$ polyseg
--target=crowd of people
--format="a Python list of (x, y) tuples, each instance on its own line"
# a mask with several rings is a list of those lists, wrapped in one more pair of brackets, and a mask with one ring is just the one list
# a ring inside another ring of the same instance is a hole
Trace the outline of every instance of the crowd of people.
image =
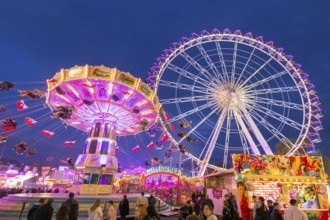
[(213, 201), (209, 198), (209, 196), (202, 191), (201, 192), (197, 191), (193, 192), (191, 196), (191, 200), (186, 201), (186, 204), (182, 207), (180, 209), (180, 213), (179, 220), (195, 220), (193, 219), (218, 220), (217, 216), (213, 213), (214, 209), (214, 205)]
[[(45, 198), (40, 198), (37, 203), (33, 204), (33, 206), (29, 209), (28, 213), (27, 220), (51, 220), (54, 212), (52, 205), (52, 204), (54, 200), (51, 198), (48, 198), (47, 202)], [(77, 220), (78, 218), (79, 205), (77, 201), (77, 200), (74, 199), (74, 193), (69, 193), (69, 198), (61, 204), (60, 208), (57, 210), (56, 215), (56, 220)]]
[(293, 199), (290, 200), (290, 207), (286, 208), (284, 211), (284, 215), (283, 217), (280, 211), (282, 207), (281, 206), (278, 202), (274, 202), (271, 200), (267, 200), (265, 205), (265, 199), (262, 197), (253, 196), (252, 198), (254, 203), (252, 215), (253, 216), (253, 220), (302, 220), (308, 220), (306, 213), (302, 210), (298, 208), (298, 205), (297, 200)]
[[(160, 215), (156, 210), (156, 206), (157, 200), (151, 192), (150, 196), (147, 198), (144, 196), (144, 192), (142, 192), (140, 197), (136, 200), (135, 215), (135, 220), (160, 220)], [(96, 199), (94, 203), (88, 211), (88, 220), (103, 220), (105, 215), (107, 220), (117, 220), (117, 208), (112, 200), (107, 201), (104, 211), (101, 207), (101, 199)], [(54, 200), (50, 197), (46, 202), (45, 198), (41, 198), (38, 202), (33, 205), (29, 210), (27, 220), (51, 220), (54, 212), (52, 205)], [(56, 214), (56, 220), (77, 220), (78, 218), (79, 206), (78, 202), (74, 198), (74, 193), (70, 193), (69, 197), (66, 201), (62, 203)], [(119, 213), (122, 220), (126, 220), (126, 218), (130, 213), (130, 207), (129, 202), (125, 194), (119, 204)]]
[[(50, 188), (34, 187), (22, 187), (24, 188), (18, 187), (4, 187), (0, 188), (0, 198), (6, 197), (7, 195), (12, 194), (29, 193), (58, 193), (60, 192), (59, 188), (52, 189)], [(68, 193), (68, 191), (67, 191), (64, 193)]]

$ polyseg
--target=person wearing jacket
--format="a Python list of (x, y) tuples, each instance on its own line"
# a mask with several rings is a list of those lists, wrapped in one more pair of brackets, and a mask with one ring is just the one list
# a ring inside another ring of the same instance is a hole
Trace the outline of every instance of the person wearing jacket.
[(295, 199), (291, 199), (290, 201), (290, 205), (292, 205), (284, 211), (284, 220), (308, 220), (306, 213), (298, 208), (297, 205), (298, 207), (297, 201)]

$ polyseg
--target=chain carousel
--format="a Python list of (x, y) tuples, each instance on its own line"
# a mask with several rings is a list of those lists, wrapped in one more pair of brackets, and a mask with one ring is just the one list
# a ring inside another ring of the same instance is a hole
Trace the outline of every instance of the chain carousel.
[(71, 190), (83, 194), (108, 194), (112, 192), (112, 185), (115, 173), (118, 171), (118, 163), (115, 154), (118, 149), (116, 141), (116, 137), (120, 136), (135, 135), (150, 128), (156, 122), (161, 106), (154, 91), (139, 79), (125, 72), (103, 66), (78, 66), (68, 69), (63, 69), (52, 78), (47, 81), (48, 91), (46, 98), (46, 102), (53, 112), (53, 117), (59, 118), (66, 124), (81, 130), (89, 134), (84, 147), (83, 154), (80, 154), (74, 164), (72, 161), (68, 164), (74, 165), (75, 172), (73, 189)]

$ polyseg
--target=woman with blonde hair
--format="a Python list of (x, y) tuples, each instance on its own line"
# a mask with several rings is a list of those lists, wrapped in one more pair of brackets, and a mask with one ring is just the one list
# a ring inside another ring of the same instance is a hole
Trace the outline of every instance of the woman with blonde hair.
[(135, 211), (135, 220), (146, 220), (148, 218), (147, 211), (145, 205), (141, 204), (140, 204), (136, 206)]
[(102, 210), (100, 206), (101, 202), (99, 199), (97, 199), (92, 206), (88, 212), (88, 220), (102, 220), (103, 214)]
[(108, 205), (108, 209), (107, 216), (106, 220), (116, 220), (117, 218), (116, 212), (116, 208), (112, 200), (109, 200)]

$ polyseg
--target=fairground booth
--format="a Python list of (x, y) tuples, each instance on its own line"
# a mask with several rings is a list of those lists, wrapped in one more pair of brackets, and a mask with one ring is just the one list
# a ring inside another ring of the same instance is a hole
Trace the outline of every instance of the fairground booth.
[(201, 191), (203, 188), (203, 179), (196, 176), (192, 178), (182, 175), (179, 169), (168, 166), (154, 166), (146, 170), (146, 173), (142, 173), (141, 177), (144, 191), (148, 192), (152, 192), (165, 201), (170, 202), (173, 204), (177, 203), (184, 202), (189, 199), (193, 191), (197, 190)]
[(290, 206), (289, 199), (296, 199), (299, 204), (299, 208), (305, 211), (310, 219), (327, 220), (329, 207), (327, 189), (327, 176), (324, 171), (323, 163), (321, 157), (307, 156), (300, 156), (264, 155), (236, 154), (232, 156), (237, 184), (238, 200), (240, 204), (242, 219), (248, 219), (253, 205), (252, 200), (252, 196), (261, 196), (268, 200), (280, 203), (284, 209)]

